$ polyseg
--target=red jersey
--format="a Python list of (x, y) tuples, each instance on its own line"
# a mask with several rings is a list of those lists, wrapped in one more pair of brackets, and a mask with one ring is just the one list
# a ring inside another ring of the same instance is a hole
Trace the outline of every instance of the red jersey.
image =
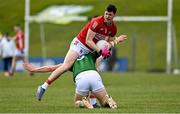
[(104, 16), (98, 16), (100, 17), (93, 18), (80, 32), (77, 36), (77, 37), (81, 43), (82, 43), (87, 47), (90, 49), (92, 49), (85, 43), (86, 41), (86, 37), (88, 30), (89, 29), (90, 29), (94, 32), (96, 32), (95, 38), (93, 40), (95, 43), (100, 40), (108, 40), (104, 38), (108, 37), (106, 36), (114, 37), (117, 31), (117, 28), (115, 23), (114, 22), (110, 25), (106, 25), (108, 24), (104, 22)]
[(22, 32), (17, 32), (16, 35), (16, 48), (19, 50), (23, 50), (24, 48), (24, 33)]

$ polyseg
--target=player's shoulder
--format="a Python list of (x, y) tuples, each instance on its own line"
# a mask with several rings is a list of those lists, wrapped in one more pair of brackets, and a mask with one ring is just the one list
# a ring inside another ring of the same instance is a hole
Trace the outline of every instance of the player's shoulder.
[(22, 35), (24, 35), (24, 32), (22, 31), (19, 33)]
[(24, 32), (20, 31), (15, 34), (19, 35), (24, 35)]
[(99, 22), (97, 23), (103, 22), (103, 16), (99, 16), (92, 19), (93, 22)]

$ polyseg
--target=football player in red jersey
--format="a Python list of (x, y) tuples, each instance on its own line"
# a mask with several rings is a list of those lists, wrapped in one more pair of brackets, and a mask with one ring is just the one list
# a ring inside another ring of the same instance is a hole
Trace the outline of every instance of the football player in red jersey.
[[(55, 71), (53, 71), (46, 81), (40, 87), (46, 90), (49, 85), (60, 76), (65, 72), (69, 70), (77, 58), (81, 56), (90, 52), (95, 51), (99, 53), (99, 55), (101, 55), (106, 58), (110, 56), (111, 55), (109, 50), (105, 49), (100, 49), (96, 46), (96, 42), (100, 40), (104, 39), (110, 43), (113, 47), (116, 43), (117, 44), (117, 40), (119, 41), (118, 42), (121, 42), (127, 39), (127, 36), (125, 35), (121, 35), (115, 38), (118, 39), (114, 40), (117, 30), (116, 25), (113, 19), (115, 17), (116, 11), (117, 10), (115, 6), (110, 4), (111, 5), (108, 5), (103, 16), (100, 16), (92, 19), (80, 32), (73, 40), (71, 43), (70, 48), (66, 55), (66, 56), (62, 65), (58, 67)], [(42, 94), (44, 93), (39, 93)]]
[(22, 59), (24, 63), (25, 62), (27, 61), (25, 55), (25, 51), (24, 46), (25, 48), (24, 41), (24, 34), (22, 30), (21, 29), (19, 24), (17, 24), (14, 26), (14, 30), (16, 34), (13, 39), (15, 40), (16, 45), (15, 56), (13, 58), (12, 65), (11, 69), (10, 74), (12, 77), (14, 75), (15, 65), (16, 67), (16, 62), (18, 59)]

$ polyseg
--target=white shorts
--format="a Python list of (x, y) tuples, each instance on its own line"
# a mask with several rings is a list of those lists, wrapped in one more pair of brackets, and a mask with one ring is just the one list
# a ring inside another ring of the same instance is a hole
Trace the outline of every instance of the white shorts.
[(89, 71), (85, 71), (77, 75), (75, 79), (76, 89), (76, 93), (82, 96), (87, 96), (89, 93), (89, 91), (95, 92), (99, 92), (97, 91), (104, 89), (104, 85), (103, 85), (101, 77), (97, 71), (93, 70), (87, 70)]
[(89, 49), (83, 44), (79, 41), (77, 37), (75, 37), (71, 43), (70, 48), (71, 49), (77, 52), (79, 55), (80, 56), (84, 55), (92, 51), (89, 50), (91, 49)]
[(16, 49), (15, 52), (15, 56), (25, 56), (25, 49), (21, 50)]

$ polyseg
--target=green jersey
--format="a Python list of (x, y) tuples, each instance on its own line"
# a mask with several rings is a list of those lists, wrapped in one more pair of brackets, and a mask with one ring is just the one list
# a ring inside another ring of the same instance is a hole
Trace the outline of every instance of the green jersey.
[(71, 70), (72, 70), (73, 74), (73, 77), (75, 81), (75, 77), (80, 73), (84, 71), (91, 70), (96, 70), (96, 64), (95, 66), (96, 60), (99, 56), (98, 53), (89, 53), (87, 54), (86, 54), (77, 59), (74, 63)]

